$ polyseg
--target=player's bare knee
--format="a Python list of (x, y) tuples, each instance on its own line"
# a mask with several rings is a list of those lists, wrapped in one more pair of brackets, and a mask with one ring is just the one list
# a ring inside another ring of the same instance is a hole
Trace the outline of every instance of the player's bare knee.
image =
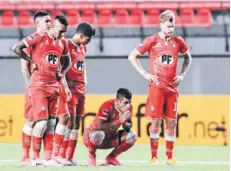
[(73, 129), (73, 122), (71, 117), (68, 121), (67, 126), (68, 129)]
[(45, 120), (39, 120), (41, 121), (37, 121), (33, 129), (33, 136), (39, 137), (43, 137), (45, 131), (47, 127), (47, 122), (49, 121)]
[(75, 120), (75, 122), (73, 126), (73, 129), (79, 129), (81, 120), (82, 120), (82, 117), (78, 116), (77, 116)]
[(67, 125), (68, 121), (70, 117), (69, 118), (69, 114), (63, 114), (65, 115), (60, 115), (59, 118), (59, 123), (63, 125)]
[(47, 123), (47, 128), (46, 126), (45, 134), (54, 134), (56, 122), (56, 119), (49, 119)]
[(175, 128), (177, 124), (177, 120), (175, 119), (166, 119), (166, 129), (175, 129)]
[(134, 133), (130, 131), (130, 132), (127, 133), (126, 138), (126, 142), (130, 144), (135, 144), (135, 143), (137, 140), (137, 135)]
[(163, 119), (153, 119), (151, 122), (151, 129), (155, 129), (160, 127), (162, 120)]
[(104, 131), (93, 131), (89, 133), (89, 138), (92, 143), (96, 145), (101, 145), (104, 139), (105, 139), (105, 135)]

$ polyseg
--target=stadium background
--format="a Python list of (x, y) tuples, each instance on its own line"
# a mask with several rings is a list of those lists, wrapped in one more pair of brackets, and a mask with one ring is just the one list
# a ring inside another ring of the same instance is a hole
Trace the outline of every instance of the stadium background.
[[(109, 98), (113, 98), (118, 87), (125, 87), (130, 89), (134, 95), (133, 102), (134, 108), (133, 119), (134, 125), (133, 129), (139, 136), (138, 144), (149, 144), (148, 131), (149, 121), (143, 117), (147, 91), (147, 83), (134, 69), (127, 59), (128, 54), (142, 41), (144, 37), (150, 35), (158, 30), (158, 14), (165, 9), (170, 9), (175, 11), (177, 15), (177, 24), (176, 33), (184, 37), (189, 46), (193, 59), (192, 66), (185, 79), (179, 87), (180, 95), (178, 112), (179, 116), (177, 130), (177, 145), (197, 145), (220, 146), (229, 145), (230, 133), (230, 100), (229, 98), (230, 88), (230, 6), (229, 1), (186, 1), (182, 0), (174, 1), (122, 1), (118, 2), (110, 1), (79, 1), (77, 0), (70, 2), (64, 0), (54, 1), (38, 1), (14, 0), (8, 1), (0, 0), (0, 7), (0, 118), (0, 143), (20, 143), (21, 131), (23, 123), (23, 99), (24, 83), (20, 68), (20, 61), (11, 50), (12, 45), (24, 37), (35, 31), (32, 21), (33, 14), (40, 9), (50, 11), (52, 16), (63, 13), (67, 16), (71, 24), (66, 35), (67, 39), (71, 37), (75, 31), (76, 24), (82, 21), (87, 21), (96, 27), (96, 35), (88, 46), (87, 61), (87, 73), (88, 77), (86, 113), (81, 131), (88, 125), (97, 111), (101, 103)], [(148, 59), (146, 55), (140, 59), (145, 68), (148, 69)], [(180, 56), (179, 67), (183, 60)], [(161, 144), (165, 144), (162, 137)], [(223, 158), (225, 153), (220, 153)], [(1, 150), (5, 146), (0, 146)], [(163, 131), (160, 135), (163, 137)]]

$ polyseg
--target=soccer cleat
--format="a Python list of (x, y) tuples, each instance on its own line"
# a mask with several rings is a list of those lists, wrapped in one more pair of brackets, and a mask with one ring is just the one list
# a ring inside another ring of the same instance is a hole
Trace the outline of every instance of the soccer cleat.
[(158, 158), (157, 157), (153, 157), (151, 160), (152, 164), (154, 165), (158, 163)]
[(89, 154), (88, 163), (89, 166), (96, 166), (96, 155)]
[(49, 160), (44, 160), (44, 162), (43, 163), (45, 167), (60, 167), (64, 165), (58, 163), (58, 162), (53, 159)]
[(122, 164), (118, 161), (116, 157), (108, 156), (106, 158), (106, 165), (111, 165), (109, 164), (117, 166), (122, 166)]
[(78, 166), (80, 164), (76, 161), (71, 159), (72, 160), (68, 160), (72, 163), (72, 166)]
[(34, 159), (31, 161), (31, 166), (43, 166), (43, 162), (38, 158)]
[(176, 166), (180, 164), (175, 160), (177, 159), (173, 157), (169, 159), (167, 157), (166, 162), (166, 164), (172, 166)]
[(57, 156), (56, 158), (55, 156), (55, 161), (60, 164), (64, 166), (72, 166), (72, 163), (66, 159), (59, 156)]
[(21, 165), (24, 166), (31, 166), (31, 163), (30, 158), (23, 158), (21, 161)]

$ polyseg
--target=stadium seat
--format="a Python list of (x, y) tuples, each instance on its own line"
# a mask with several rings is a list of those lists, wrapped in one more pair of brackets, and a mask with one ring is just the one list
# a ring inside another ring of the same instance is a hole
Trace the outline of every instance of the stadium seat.
[(31, 20), (31, 16), (29, 11), (27, 10), (21, 10), (23, 11), (19, 11), (18, 18), (18, 22), (17, 22), (19, 26), (28, 26), (32, 24)]
[(66, 15), (66, 16), (68, 20), (69, 25), (71, 26), (75, 26), (78, 22), (78, 15), (79, 15), (77, 10), (67, 10)]
[(198, 9), (197, 12), (196, 19), (195, 17), (195, 22), (196, 26), (203, 27), (208, 27), (212, 25), (212, 15), (210, 10), (206, 9)]
[(1, 25), (3, 25), (5, 27), (10, 26), (14, 26), (15, 25), (14, 20), (14, 15), (13, 11), (4, 11), (1, 17)]
[(52, 20), (56, 17), (55, 16), (59, 15), (63, 15), (63, 12), (60, 10), (53, 10), (50, 12)]
[(159, 14), (160, 14), (158, 9), (149, 9), (148, 11), (147, 9), (147, 14), (143, 14), (141, 21), (142, 21), (142, 26), (147, 27), (152, 27), (159, 26)]
[(111, 26), (112, 24), (111, 17), (112, 19), (112, 11), (109, 9), (103, 9), (99, 10), (99, 12), (97, 18), (97, 25), (100, 27), (104, 27)]
[(194, 13), (193, 9), (181, 9), (180, 18), (182, 26), (193, 26), (194, 24)]
[(131, 11), (127, 21), (128, 24), (132, 26), (140, 26), (141, 24), (142, 11), (140, 10), (134, 9), (136, 10), (129, 10)]
[(80, 10), (79, 22), (89, 22), (87, 23), (91, 24), (95, 25), (96, 23), (96, 16), (95, 11), (90, 9), (91, 10)]
[(126, 23), (127, 21), (128, 15), (128, 11), (125, 9), (120, 9), (118, 10), (117, 10), (113, 18), (114, 19), (113, 22), (115, 26), (120, 25), (120, 26), (128, 24)]

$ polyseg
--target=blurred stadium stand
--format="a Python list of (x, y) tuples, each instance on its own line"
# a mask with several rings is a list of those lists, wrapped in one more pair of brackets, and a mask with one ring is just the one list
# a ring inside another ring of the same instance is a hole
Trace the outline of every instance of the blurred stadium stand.
[[(18, 58), (12, 53), (11, 48), (16, 42), (35, 31), (32, 19), (35, 12), (41, 10), (45, 10), (50, 12), (52, 16), (63, 13), (67, 16), (70, 24), (66, 37), (69, 38), (75, 33), (75, 27), (79, 22), (88, 21), (96, 28), (96, 35), (88, 46), (87, 61), (88, 74), (89, 76), (88, 93), (113, 93), (120, 86), (129, 87), (135, 93), (139, 93), (143, 94), (147, 92), (146, 83), (142, 77), (137, 75), (130, 63), (126, 59), (128, 55), (145, 37), (158, 31), (158, 16), (164, 9), (171, 9), (177, 14), (177, 24), (176, 33), (184, 37), (194, 58), (192, 67), (188, 77), (184, 80), (184, 84), (180, 87), (180, 92), (187, 94), (229, 94), (229, 57), (230, 51), (229, 47), (230, 39), (230, 5), (229, 1), (188, 1), (180, 0), (172, 2), (139, 0), (139, 1), (105, 1), (100, 0), (96, 1), (84, 1), (46, 0), (42, 1), (12, 0), (10, 2), (0, 1), (0, 60), (0, 68), (5, 72), (0, 72), (0, 77), (4, 78), (0, 85), (1, 93), (22, 93), (24, 84), (20, 71), (20, 66)], [(145, 67), (148, 67), (147, 58), (141, 60)], [(100, 86), (95, 86), (95, 83), (101, 83)], [(108, 83), (107, 78), (113, 78)], [(123, 78), (119, 78), (118, 75), (123, 75)], [(6, 72), (9, 77), (4, 77)]]

